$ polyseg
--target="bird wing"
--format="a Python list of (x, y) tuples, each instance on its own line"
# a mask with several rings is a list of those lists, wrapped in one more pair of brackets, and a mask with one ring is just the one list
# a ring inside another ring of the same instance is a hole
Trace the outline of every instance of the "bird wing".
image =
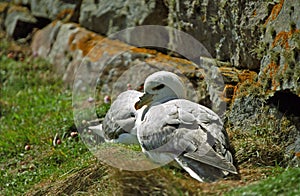
[[(236, 173), (236, 170), (231, 161), (226, 159), (221, 152), (226, 150), (215, 148), (226, 148), (227, 142), (225, 139), (228, 136), (223, 134), (223, 129), (221, 121), (218, 116), (207, 108), (200, 106), (197, 104), (186, 100), (176, 99), (156, 106), (152, 106), (148, 111), (143, 122), (139, 128), (138, 127), (139, 138), (143, 148), (151, 154), (151, 150), (154, 154), (158, 152), (165, 153), (170, 153), (177, 157), (183, 154), (183, 156), (192, 160), (206, 164), (229, 172)], [(227, 153), (231, 153), (226, 149)]]
[[(219, 116), (207, 107), (197, 104), (197, 109), (192, 111), (193, 114), (197, 120), (198, 123), (202, 130), (206, 130), (206, 132), (210, 134), (208, 134), (208, 143), (212, 146), (214, 150), (226, 158), (228, 161), (233, 162), (233, 158), (231, 153), (229, 149), (230, 149), (230, 145), (228, 135), (225, 129), (224, 128), (223, 123)], [(182, 100), (183, 103), (186, 101)], [(188, 104), (181, 104), (183, 105), (187, 105)]]
[(236, 174), (237, 174), (237, 171), (234, 165), (230, 162), (224, 157), (219, 154), (215, 151), (208, 145), (203, 145), (205, 146), (205, 150), (201, 149), (194, 152), (192, 152), (184, 153), (183, 156), (203, 163), (214, 167), (222, 170)]
[[(130, 90), (124, 92), (120, 94), (112, 104), (105, 117), (103, 123), (103, 129), (105, 137), (105, 138), (110, 140), (113, 139), (117, 139), (121, 134), (126, 133), (131, 133), (135, 125), (136, 117), (136, 111), (134, 108), (134, 104), (138, 101), (140, 96), (143, 94), (137, 91)], [(133, 134), (137, 134), (135, 130)]]
[[(184, 156), (192, 159), (212, 166), (220, 169), (226, 171), (237, 174), (236, 167), (232, 164), (233, 160), (231, 152), (229, 150), (229, 141), (228, 136), (223, 126), (222, 120), (219, 117), (219, 116), (209, 109), (204, 106), (185, 100), (177, 100), (176, 104), (178, 107), (179, 115), (179, 119), (184, 119), (180, 122), (186, 122), (186, 118), (196, 121), (199, 126), (197, 131), (190, 131), (183, 136), (186, 143), (195, 145), (196, 150), (186, 150), (187, 153), (184, 153)], [(188, 146), (187, 144), (184, 146)]]

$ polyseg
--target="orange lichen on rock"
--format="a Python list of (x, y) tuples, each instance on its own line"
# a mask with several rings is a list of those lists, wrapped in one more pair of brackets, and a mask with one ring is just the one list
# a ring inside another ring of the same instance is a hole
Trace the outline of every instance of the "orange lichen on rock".
[(272, 78), (277, 74), (279, 68), (279, 64), (278, 66), (274, 61), (271, 61), (271, 62), (267, 67), (266, 69), (269, 71), (271, 79)]
[(88, 56), (91, 61), (96, 61), (101, 58), (104, 53), (111, 56), (128, 51), (133, 52), (131, 53), (147, 54), (149, 58), (154, 58), (157, 60), (162, 59), (158, 62), (166, 62), (171, 60), (172, 62), (180, 64), (193, 64), (187, 60), (166, 55), (160, 53), (154, 50), (136, 47), (128, 45), (118, 40), (112, 40), (101, 36), (97, 34), (76, 26), (79, 30), (74, 31), (74, 33), (69, 36), (68, 44), (71, 51), (80, 50), (83, 56)]
[(271, 61), (271, 62), (264, 70), (266, 74), (268, 72), (270, 77), (272, 80), (272, 88), (273, 86), (272, 90), (276, 90), (279, 85), (280, 87), (280, 83), (276, 80), (276, 77), (278, 73), (279, 69), (279, 65), (278, 65), (273, 61)]
[(287, 63), (285, 63), (283, 69), (282, 70), (282, 74), (284, 74), (288, 68), (289, 67)]
[(300, 158), (300, 152), (296, 152), (295, 155), (296, 157)]
[(286, 49), (290, 49), (290, 47), (288, 41), (293, 35), (293, 34), (298, 33), (300, 32), (299, 29), (291, 29), (291, 30), (287, 32), (283, 31), (278, 33), (275, 38), (272, 44), (272, 47), (274, 47), (278, 45), (278, 44)]
[(86, 56), (91, 50), (92, 49), (93, 49), (100, 40), (101, 40), (103, 39), (99, 37), (92, 34), (86, 34), (85, 36), (81, 37), (82, 38), (78, 40), (77, 45), (78, 49), (80, 49), (82, 51), (84, 56)]
[(82, 55), (85, 56), (90, 52), (92, 48), (94, 48), (97, 43), (98, 42), (104, 38), (96, 34), (89, 32), (78, 30), (76, 33), (72, 34), (69, 38), (69, 46), (71, 51), (77, 50), (81, 50), (82, 51)]
[[(54, 20), (54, 21), (50, 23), (51, 27), (55, 27), (58, 23), (60, 26), (61, 22), (62, 21), (57, 20)], [(74, 25), (80, 26), (78, 25), (74, 23)]]
[(236, 91), (237, 87), (237, 86), (229, 84), (228, 84), (226, 85), (225, 86), (222, 94), (222, 98), (225, 102), (229, 103), (232, 99)]
[(186, 59), (175, 57), (168, 55), (160, 53), (157, 53), (157, 57), (165, 60), (166, 61), (171, 61), (175, 63), (183, 64), (187, 64), (188, 65), (192, 64), (192, 62)]
[(98, 60), (102, 57), (103, 53), (104, 54), (111, 56), (117, 55), (130, 50), (135, 47), (133, 47), (128, 45), (118, 40), (112, 40), (99, 35), (95, 33), (89, 31), (82, 28), (78, 27), (78, 30), (69, 37), (69, 42), (68, 40), (69, 47), (71, 51), (78, 50), (82, 51), (82, 53), (83, 57), (87, 56), (90, 60), (94, 62)]
[(128, 45), (118, 40), (113, 40), (99, 36), (95, 38), (98, 40), (94, 40), (94, 43), (92, 44), (96, 44), (92, 47), (93, 49), (88, 55), (88, 56), (92, 61), (96, 61), (104, 54), (109, 56), (112, 58), (123, 53), (132, 49), (134, 47), (129, 45)]
[(6, 12), (6, 10), (8, 7), (8, 3), (4, 2), (6, 3), (3, 2), (3, 4), (1, 1), (0, 6), (0, 13), (5, 12)]
[(259, 93), (262, 88), (262, 85), (260, 80), (256, 81), (257, 75), (257, 73), (253, 71), (247, 70), (243, 70), (245, 71), (241, 71), (238, 75), (239, 83), (235, 86), (234, 91), (232, 98), (232, 100), (236, 99), (236, 98), (248, 96), (251, 93), (256, 92), (254, 93)]
[(238, 74), (239, 82), (242, 83), (248, 80), (249, 82), (253, 82), (256, 77), (257, 77), (257, 73), (253, 71), (245, 70), (242, 71), (242, 72)]
[(72, 9), (65, 9), (63, 10), (59, 13), (56, 15), (56, 19), (58, 20), (62, 20), (73, 15), (74, 14), (74, 10)]
[(15, 6), (10, 6), (8, 10), (8, 13), (17, 12), (26, 12), (27, 11), (28, 12), (29, 11), (28, 8), (20, 6), (19, 6), (13, 5)]
[(157, 53), (157, 51), (156, 50), (152, 50), (144, 48), (142, 48), (134, 47), (130, 49), (132, 52), (137, 53), (143, 53), (152, 55), (156, 55)]
[(170, 66), (175, 67), (183, 73), (191, 72), (195, 72), (196, 68), (195, 64), (192, 62), (186, 59), (179, 58), (170, 56), (170, 55), (159, 53), (161, 52), (157, 52), (157, 54), (151, 58), (149, 58), (145, 59), (145, 62), (149, 63), (153, 62), (157, 62), (165, 66)]
[(271, 13), (264, 24), (265, 25), (267, 25), (268, 22), (271, 21), (275, 20), (276, 18), (279, 14), (282, 8), (284, 1), (285, 0), (281, 0), (279, 3), (274, 6), (271, 12)]

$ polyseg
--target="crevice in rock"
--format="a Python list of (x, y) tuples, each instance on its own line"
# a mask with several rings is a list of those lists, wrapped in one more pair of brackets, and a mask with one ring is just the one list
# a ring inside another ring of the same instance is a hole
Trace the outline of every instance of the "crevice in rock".
[(288, 90), (282, 90), (284, 91), (279, 91), (275, 93), (273, 97), (272, 97), (266, 102), (271, 106), (277, 108), (279, 112), (280, 112), (286, 116), (287, 116), (289, 120), (291, 120), (296, 127), (300, 134), (300, 97)]
[(70, 19), (71, 22), (79, 23), (80, 13), (82, 2), (82, 0), (76, 0), (78, 1), (74, 1), (76, 2), (76, 6), (75, 6), (73, 14)]
[(23, 3), (19, 6), (26, 7), (30, 12), (31, 10), (31, 5), (29, 4), (25, 4)]
[(22, 29), (21, 31), (17, 31), (13, 32), (12, 37), (15, 39), (26, 38), (34, 28), (35, 26), (35, 24), (29, 23), (22, 21), (18, 21), (16, 26), (20, 29)]
[[(172, 50), (170, 50), (166, 48), (159, 47), (149, 46), (143, 46), (142, 48), (153, 50), (154, 50), (163, 54), (170, 55), (168, 56), (175, 57), (184, 59), (188, 59), (187, 58), (179, 53), (176, 52)], [(190, 58), (189, 60), (191, 60)]]
[(77, 0), (61, 0), (65, 3), (74, 4), (79, 1)]
[(36, 22), (35, 27), (41, 29), (45, 27), (52, 22), (50, 19), (43, 17), (35, 17), (37, 20), (37, 24)]
[(268, 101), (269, 104), (277, 108), (278, 108), (279, 111), (287, 115), (299, 116), (300, 118), (300, 97), (299, 97), (288, 90), (282, 90), (284, 91), (279, 91), (275, 93), (273, 97), (271, 97)]

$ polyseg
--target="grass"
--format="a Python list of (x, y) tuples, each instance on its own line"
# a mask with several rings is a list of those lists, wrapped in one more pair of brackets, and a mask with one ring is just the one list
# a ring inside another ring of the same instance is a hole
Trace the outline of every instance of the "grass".
[(250, 185), (245, 187), (239, 188), (228, 193), (225, 195), (286, 195), (284, 196), (293, 195), (299, 195), (300, 193), (299, 185), (300, 173), (300, 168), (291, 168), (280, 174)]
[[(54, 180), (65, 173), (75, 168), (80, 168), (87, 165), (92, 156), (79, 138), (71, 138), (70, 134), (74, 129), (72, 110), (71, 95), (70, 91), (63, 89), (61, 80), (54, 74), (52, 65), (45, 61), (37, 58), (28, 57), (21, 61), (8, 57), (10, 55), (5, 54), (9, 46), (7, 42), (1, 41), (0, 62), (0, 150), (0, 195), (18, 195), (24, 193), (37, 183), (43, 180)], [(62, 142), (61, 145), (53, 146), (53, 138), (57, 133)], [(25, 149), (25, 145), (30, 146), (29, 150)]]
[[(56, 194), (67, 195), (76, 193), (84, 195), (111, 195), (120, 191), (144, 194), (151, 193), (177, 195), (204, 195), (208, 194), (249, 195), (296, 195), (300, 193), (297, 187), (300, 174), (299, 168), (290, 168), (285, 170), (279, 166), (267, 167), (246, 160), (240, 167), (241, 171), (241, 179), (228, 179), (213, 183), (199, 183), (191, 178), (187, 173), (178, 168), (171, 166), (166, 166), (149, 171), (139, 172), (123, 171), (100, 164), (81, 141), (80, 136), (72, 137), (70, 133), (76, 131), (73, 120), (72, 97), (70, 90), (64, 88), (61, 80), (54, 73), (53, 66), (46, 61), (23, 54), (24, 58), (13, 58), (7, 54), (13, 50), (10, 42), (1, 40), (0, 45), (0, 176), (0, 195), (21, 195), (25, 194), (32, 195), (58, 195)], [(255, 143), (264, 143), (269, 144), (261, 148), (247, 143), (252, 135), (242, 134), (237, 131), (233, 133), (235, 138), (233, 142), (236, 148), (243, 149), (246, 153), (239, 153), (237, 157), (240, 161), (251, 158), (253, 153), (259, 150), (268, 152), (268, 145), (274, 141), (261, 138)], [(104, 105), (97, 108), (98, 117), (103, 117), (108, 109), (109, 105)], [(141, 151), (139, 146), (120, 146), (130, 151)], [(52, 145), (56, 134), (62, 142), (60, 145)], [(25, 146), (30, 146), (30, 149), (25, 149)], [(261, 134), (255, 132), (260, 138)]]

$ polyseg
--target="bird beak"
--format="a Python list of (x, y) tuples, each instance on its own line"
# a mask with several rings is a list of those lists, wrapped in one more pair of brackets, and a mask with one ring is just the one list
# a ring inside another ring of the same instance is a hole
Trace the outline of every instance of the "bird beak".
[(136, 110), (140, 109), (141, 108), (145, 105), (147, 105), (153, 101), (153, 96), (154, 95), (150, 94), (145, 93), (144, 95), (139, 98), (140, 100), (134, 104), (136, 105), (134, 106)]

